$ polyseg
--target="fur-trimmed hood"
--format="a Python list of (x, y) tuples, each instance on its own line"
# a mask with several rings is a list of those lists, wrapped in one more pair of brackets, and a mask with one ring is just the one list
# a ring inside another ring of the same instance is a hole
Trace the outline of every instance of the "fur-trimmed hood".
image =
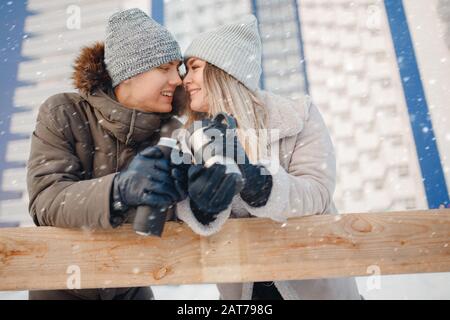
[(108, 73), (104, 60), (104, 42), (97, 42), (92, 45), (84, 47), (76, 59), (73, 66), (74, 70), (72, 77), (74, 87), (84, 93), (92, 93), (99, 89), (106, 92), (110, 91), (112, 88), (112, 81)]

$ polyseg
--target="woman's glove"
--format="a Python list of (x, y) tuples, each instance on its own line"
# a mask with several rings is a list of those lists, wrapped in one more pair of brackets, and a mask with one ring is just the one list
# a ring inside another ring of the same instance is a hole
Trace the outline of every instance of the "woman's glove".
[(214, 220), (217, 214), (229, 207), (234, 196), (239, 192), (239, 188), (241, 177), (237, 174), (233, 173), (229, 174), (225, 174), (226, 166), (219, 164), (215, 164), (207, 168), (202, 165), (192, 165), (188, 171), (188, 192), (190, 199), (191, 208), (195, 216), (201, 223), (206, 224)]
[[(253, 207), (263, 207), (267, 202), (271, 192), (273, 183), (272, 175), (269, 172), (264, 166), (251, 164), (243, 148), (236, 135), (234, 135), (232, 143), (234, 150), (234, 159), (238, 166), (244, 178), (244, 186), (240, 193), (241, 198), (249, 205)], [(231, 143), (228, 141), (225, 143), (226, 147), (230, 147)]]
[(247, 164), (243, 164), (239, 166), (245, 181), (244, 187), (240, 193), (241, 198), (249, 205), (253, 207), (260, 207), (264, 206), (267, 202), (269, 198), (272, 188), (273, 182), (272, 176), (264, 166), (260, 165)]

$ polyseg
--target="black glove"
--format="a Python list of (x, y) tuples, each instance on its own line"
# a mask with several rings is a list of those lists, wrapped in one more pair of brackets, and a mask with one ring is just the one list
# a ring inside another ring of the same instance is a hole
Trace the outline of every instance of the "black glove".
[(248, 204), (253, 207), (259, 207), (264, 206), (267, 202), (271, 192), (273, 184), (273, 180), (272, 176), (264, 166), (251, 164), (243, 148), (236, 135), (228, 137), (228, 141), (224, 141), (224, 147), (229, 148), (233, 147), (234, 160), (237, 164), (243, 176), (245, 184), (240, 193), (241, 198)]
[(171, 171), (171, 175), (174, 180), (174, 182), (175, 186), (180, 193), (184, 195), (182, 200), (186, 198), (188, 193), (188, 171), (191, 166), (191, 164), (187, 164), (181, 163), (181, 164), (174, 165), (176, 164), (171, 164), (172, 168)]
[(267, 202), (269, 198), (272, 188), (273, 184), (273, 180), (272, 176), (264, 166), (260, 165), (247, 164), (238, 165), (245, 180), (244, 187), (240, 193), (241, 198), (248, 204), (253, 207), (260, 207), (264, 206)]
[(191, 203), (191, 208), (195, 216), (201, 223), (205, 224), (215, 219), (217, 214), (225, 209), (230, 205), (235, 194), (239, 193), (239, 186), (241, 178), (237, 173), (225, 174), (226, 166), (219, 164), (215, 164), (208, 168), (201, 165), (192, 165), (188, 171), (188, 191)]
[(158, 147), (149, 147), (144, 150), (135, 156), (126, 170), (122, 171), (114, 177), (112, 193), (113, 207), (111, 215), (111, 223), (114, 227), (123, 220), (123, 213), (131, 206), (138, 206), (142, 205), (160, 208), (169, 207), (175, 203), (187, 198), (187, 192), (180, 188), (180, 185), (175, 183), (175, 179), (171, 175), (171, 168), (169, 160), (163, 158), (163, 154)]

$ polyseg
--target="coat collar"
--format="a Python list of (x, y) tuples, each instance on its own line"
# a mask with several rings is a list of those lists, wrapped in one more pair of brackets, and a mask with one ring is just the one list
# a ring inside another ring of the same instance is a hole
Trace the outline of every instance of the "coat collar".
[(162, 122), (169, 118), (169, 115), (163, 116), (158, 113), (148, 113), (125, 107), (114, 99), (111, 92), (107, 93), (99, 89), (92, 93), (80, 92), (84, 99), (92, 106), (97, 117), (99, 125), (116, 137), (120, 141), (128, 145), (133, 145), (148, 139), (156, 133), (159, 133)]
[(268, 129), (273, 130), (278, 130), (279, 135), (271, 135), (271, 143), (276, 142), (277, 140), (296, 135), (301, 132), (308, 115), (309, 108), (306, 102), (307, 101), (306, 96), (303, 97), (297, 102), (266, 91), (259, 91), (258, 95), (264, 103), (268, 113)]

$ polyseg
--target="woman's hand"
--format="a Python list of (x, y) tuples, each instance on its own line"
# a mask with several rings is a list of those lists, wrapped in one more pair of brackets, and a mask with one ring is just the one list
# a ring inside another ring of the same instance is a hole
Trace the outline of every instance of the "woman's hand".
[(205, 216), (212, 216), (224, 210), (230, 205), (235, 194), (239, 192), (238, 188), (241, 178), (238, 174), (233, 173), (229, 174), (225, 174), (226, 166), (219, 164), (215, 164), (208, 168), (202, 165), (192, 165), (188, 171), (188, 192), (191, 202), (193, 205), (193, 211), (201, 212)]
[(240, 193), (242, 199), (248, 204), (253, 207), (260, 207), (264, 206), (267, 202), (270, 195), (273, 183), (272, 176), (265, 167), (260, 165), (247, 164), (243, 164), (239, 166), (245, 181), (244, 187)]
[(248, 204), (253, 207), (261, 207), (266, 204), (270, 195), (273, 183), (271, 174), (264, 166), (251, 164), (241, 144), (235, 135), (232, 142), (228, 141), (225, 144), (226, 148), (230, 147), (230, 145), (233, 145), (234, 150), (234, 160), (238, 165), (244, 179), (244, 186), (240, 193), (242, 199)]

